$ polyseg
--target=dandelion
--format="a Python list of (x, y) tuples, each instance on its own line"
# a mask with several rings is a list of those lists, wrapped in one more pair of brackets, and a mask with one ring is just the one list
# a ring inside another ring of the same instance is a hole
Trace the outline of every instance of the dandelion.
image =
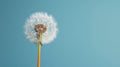
[(47, 44), (53, 41), (56, 37), (57, 31), (58, 31), (56, 22), (52, 16), (47, 14), (48, 13), (40, 12), (35, 12), (37, 13), (33, 13), (27, 20), (24, 27), (25, 29), (25, 34), (27, 38), (28, 39), (32, 42), (36, 43), (37, 45), (38, 43), (38, 60), (37, 67), (40, 67), (40, 53), (41, 45)]

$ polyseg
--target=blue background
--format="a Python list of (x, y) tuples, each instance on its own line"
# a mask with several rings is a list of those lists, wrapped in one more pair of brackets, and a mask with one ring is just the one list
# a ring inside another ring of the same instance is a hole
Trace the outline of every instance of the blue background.
[(120, 67), (120, 0), (0, 0), (0, 67), (38, 67), (36, 66), (37, 60), (37, 46), (33, 43), (26, 39), (25, 35), (24, 34), (24, 29), (23, 27), (27, 18), (33, 13), (36, 12), (47, 12), (48, 14), (52, 14), (55, 18), (58, 24), (59, 31), (56, 39), (51, 43), (47, 45), (42, 47), (41, 60), (41, 67)]

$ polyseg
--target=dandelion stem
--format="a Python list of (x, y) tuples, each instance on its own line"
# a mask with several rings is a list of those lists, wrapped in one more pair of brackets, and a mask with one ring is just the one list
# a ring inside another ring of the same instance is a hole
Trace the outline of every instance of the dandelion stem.
[(42, 37), (42, 33), (40, 33), (40, 36), (38, 44), (38, 54), (37, 63), (37, 67), (40, 67), (40, 58), (41, 54), (40, 56), (41, 52), (41, 47), (42, 43), (41, 45)]

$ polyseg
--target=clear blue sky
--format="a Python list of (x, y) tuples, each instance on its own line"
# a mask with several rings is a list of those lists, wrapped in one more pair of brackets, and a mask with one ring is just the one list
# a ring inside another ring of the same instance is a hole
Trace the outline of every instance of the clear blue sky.
[(0, 0), (0, 67), (36, 67), (37, 59), (37, 46), (25, 38), (24, 32), (24, 28), (23, 27), (26, 20), (32, 13), (37, 12), (47, 12), (48, 14), (52, 14), (55, 18), (58, 24), (59, 32), (57, 37), (54, 42), (42, 47), (41, 60), (41, 67), (120, 67), (120, 0)]

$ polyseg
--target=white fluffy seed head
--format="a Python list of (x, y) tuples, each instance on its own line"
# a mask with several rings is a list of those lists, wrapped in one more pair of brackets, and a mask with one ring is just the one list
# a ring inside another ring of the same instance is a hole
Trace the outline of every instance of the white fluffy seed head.
[(38, 43), (39, 40), (37, 38), (35, 30), (34, 31), (35, 25), (40, 24), (41, 24), (45, 25), (47, 29), (45, 33), (42, 34), (42, 44), (47, 44), (54, 40), (56, 37), (57, 31), (58, 31), (56, 22), (55, 22), (54, 18), (50, 15), (46, 14), (48, 13), (39, 12), (35, 12), (37, 13), (33, 13), (27, 20), (24, 27), (25, 27), (25, 34), (27, 38), (28, 39), (33, 42), (36, 43)]

